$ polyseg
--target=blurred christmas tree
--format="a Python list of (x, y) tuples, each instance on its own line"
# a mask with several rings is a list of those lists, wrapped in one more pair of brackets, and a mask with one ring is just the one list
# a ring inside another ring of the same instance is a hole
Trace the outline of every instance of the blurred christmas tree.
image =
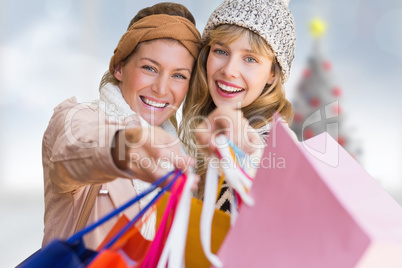
[(342, 95), (342, 89), (333, 78), (332, 73), (332, 66), (331, 62), (325, 59), (321, 52), (320, 41), (325, 32), (326, 28), (325, 22), (319, 19), (315, 19), (310, 22), (310, 28), (314, 41), (312, 53), (308, 61), (308, 65), (303, 72), (302, 80), (295, 91), (294, 98), (292, 102), (295, 114), (291, 127), (298, 136), (299, 142), (325, 132), (329, 133), (347, 151), (358, 160), (361, 155), (361, 147), (356, 144), (352, 139), (350, 135), (351, 129), (345, 128), (345, 115), (340, 104)]

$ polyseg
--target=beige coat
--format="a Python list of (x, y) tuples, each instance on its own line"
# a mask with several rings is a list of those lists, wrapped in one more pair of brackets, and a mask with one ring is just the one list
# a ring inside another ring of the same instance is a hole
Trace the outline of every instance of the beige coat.
[[(101, 217), (124, 203), (136, 194), (130, 174), (119, 169), (115, 166), (110, 154), (110, 145), (117, 130), (125, 128), (106, 116), (96, 105), (78, 104), (74, 98), (70, 98), (56, 107), (43, 138), (42, 156), (43, 160), (45, 201), (44, 230), (43, 246), (55, 238), (66, 238), (72, 235), (89, 189), (90, 184), (102, 184), (102, 192), (98, 195), (88, 221), (88, 224)], [(111, 220), (84, 237), (87, 247), (94, 249), (98, 246), (117, 219)], [(130, 219), (139, 212), (138, 204), (126, 210), (125, 213)]]

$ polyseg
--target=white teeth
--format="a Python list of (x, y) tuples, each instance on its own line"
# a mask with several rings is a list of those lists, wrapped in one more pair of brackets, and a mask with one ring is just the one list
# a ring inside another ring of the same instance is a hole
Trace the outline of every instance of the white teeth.
[(239, 92), (243, 90), (242, 88), (233, 87), (225, 85), (219, 82), (217, 82), (218, 85), (222, 90), (230, 92)]
[(167, 103), (160, 103), (152, 101), (144, 97), (142, 97), (142, 100), (147, 104), (154, 107), (159, 108), (163, 108), (167, 106), (169, 104)]

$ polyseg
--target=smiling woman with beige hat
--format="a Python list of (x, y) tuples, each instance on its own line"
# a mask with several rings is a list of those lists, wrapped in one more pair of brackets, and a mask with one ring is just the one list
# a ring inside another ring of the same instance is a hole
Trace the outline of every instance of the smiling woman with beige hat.
[[(122, 37), (111, 59), (109, 70), (104, 76), (101, 82), (99, 100), (91, 104), (78, 104), (74, 98), (66, 100), (57, 106), (44, 134), (42, 155), (44, 172), (45, 202), (44, 231), (43, 246), (56, 238), (63, 239), (70, 236), (85, 225), (95, 221), (142, 191), (152, 182), (168, 172), (157, 163), (160, 158), (170, 161), (175, 168), (186, 169), (194, 160), (181, 152), (177, 138), (175, 126), (175, 113), (187, 93), (194, 64), (200, 48), (200, 35), (196, 28), (193, 16), (183, 5), (171, 3), (161, 3), (140, 11), (131, 22), (127, 31)], [(95, 249), (104, 238), (115, 221), (111, 220), (84, 238), (87, 247)], [(140, 230), (145, 237), (152, 240), (155, 230), (155, 219), (151, 216)], [(134, 217), (142, 207), (146, 205), (147, 200), (142, 200), (139, 204), (128, 209), (125, 214), (130, 218)], [(84, 204), (92, 203), (93, 207), (89, 208)], [(90, 197), (95, 197), (94, 201), (88, 201)]]
[[(290, 103), (285, 96), (284, 84), (288, 79), (294, 55), (296, 34), (293, 17), (288, 7), (289, 1), (281, 0), (225, 0), (211, 15), (204, 30), (202, 37), (203, 46), (200, 52), (193, 80), (183, 106), (183, 119), (180, 128), (180, 136), (191, 154), (197, 157), (197, 165), (196, 169), (201, 178), (198, 195), (202, 199), (208, 155), (214, 152), (216, 145), (210, 142), (219, 131), (204, 131), (208, 125), (219, 124), (215, 121), (220, 118), (221, 129), (226, 129), (225, 134), (234, 140), (241, 149), (246, 143), (255, 148), (253, 159), (253, 164), (257, 163), (261, 155), (264, 142), (271, 130), (271, 122), (275, 112), (279, 113), (283, 121), (290, 122), (293, 116), (293, 110)], [(229, 213), (235, 203), (233, 191), (224, 183), (216, 207)], [(248, 165), (245, 169), (252, 175), (255, 170), (254, 166)], [(250, 134), (259, 133), (259, 138), (250, 140)], [(197, 128), (202, 130), (198, 132), (192, 131)]]

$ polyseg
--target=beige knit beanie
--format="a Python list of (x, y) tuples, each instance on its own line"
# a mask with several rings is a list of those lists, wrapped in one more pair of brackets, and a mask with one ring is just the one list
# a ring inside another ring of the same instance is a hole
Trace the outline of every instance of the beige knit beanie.
[(203, 44), (208, 38), (211, 30), (222, 24), (230, 24), (240, 26), (248, 29), (260, 35), (271, 47), (282, 70), (282, 79), (284, 84), (287, 81), (290, 74), (291, 64), (294, 58), (294, 54), (296, 37), (294, 21), (293, 17), (288, 8), (289, 1), (283, 0), (226, 0), (212, 13), (203, 32), (202, 38)]

